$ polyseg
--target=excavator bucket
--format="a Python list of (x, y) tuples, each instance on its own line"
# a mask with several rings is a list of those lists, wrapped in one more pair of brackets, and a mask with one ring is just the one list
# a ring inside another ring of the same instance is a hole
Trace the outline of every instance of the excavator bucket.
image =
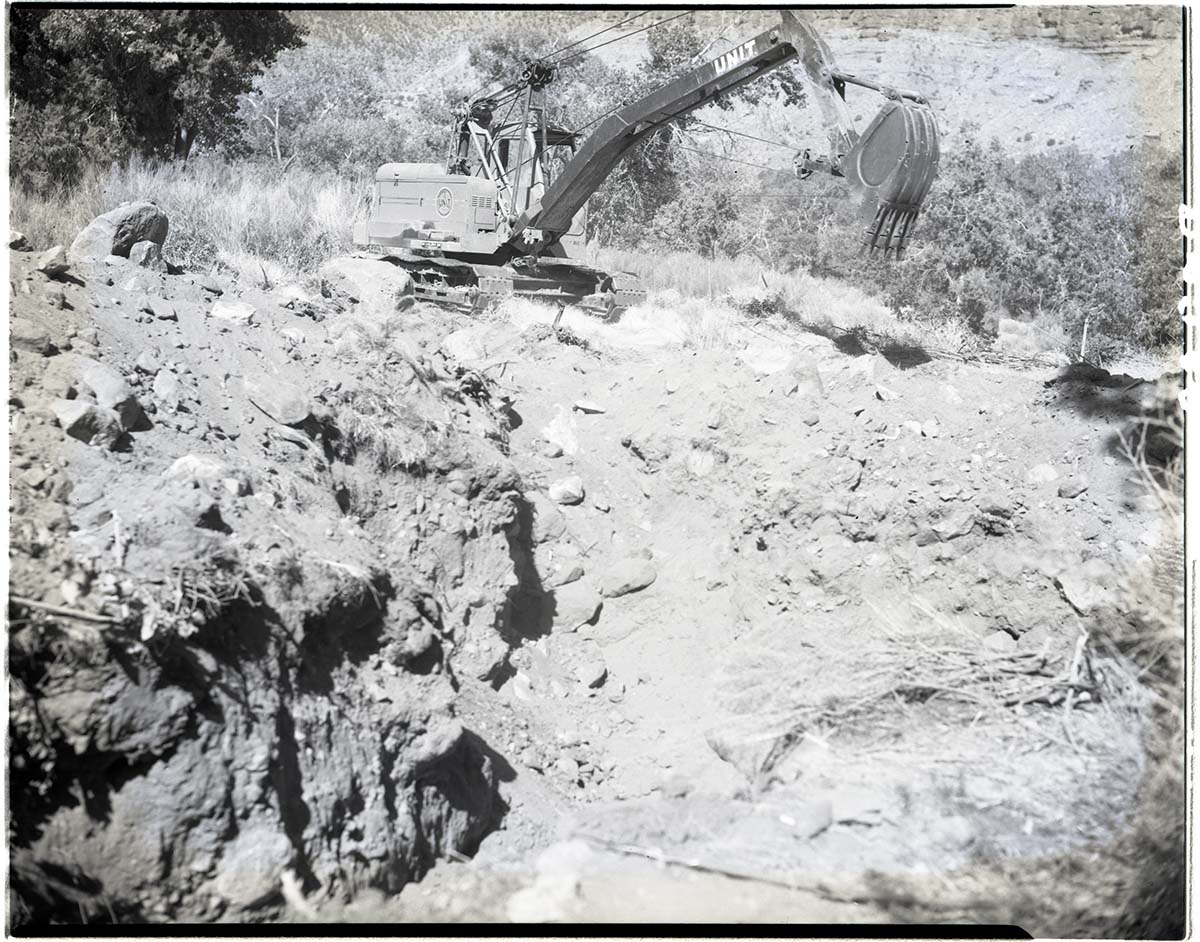
[(850, 188), (864, 199), (860, 213), (864, 226), (863, 243), (871, 254), (881, 248), (885, 256), (894, 251), (896, 259), (902, 258), (910, 234), (935, 176), (939, 157), (939, 139), (934, 113), (928, 104), (904, 97), (890, 98), (844, 159), (842, 168)]

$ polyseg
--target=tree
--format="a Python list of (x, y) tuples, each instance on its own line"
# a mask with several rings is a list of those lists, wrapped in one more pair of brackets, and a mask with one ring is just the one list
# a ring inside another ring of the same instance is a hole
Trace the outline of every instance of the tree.
[(30, 111), (55, 116), (55, 128), (42, 128), (61, 140), (60, 154), (75, 149), (84, 152), (83, 141), (100, 130), (110, 143), (98, 157), (119, 158), (135, 151), (149, 157), (186, 159), (198, 139), (212, 146), (236, 139), (239, 130), (237, 97), (250, 90), (255, 78), (282, 50), (302, 45), (301, 30), (282, 13), (173, 10), (16, 8), (10, 11), (10, 94), (23, 111), (14, 122), (14, 168), (25, 174), (47, 174), (53, 183), (65, 183), (78, 171), (78, 163), (48, 163), (17, 137), (21, 131), (31, 131)]

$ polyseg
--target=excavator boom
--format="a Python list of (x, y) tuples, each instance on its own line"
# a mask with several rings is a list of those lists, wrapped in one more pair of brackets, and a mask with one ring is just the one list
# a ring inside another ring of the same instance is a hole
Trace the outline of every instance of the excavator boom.
[[(797, 58), (817, 91), (816, 100), (826, 122), (831, 126), (831, 154), (819, 167), (846, 178), (851, 190), (862, 198), (866, 245), (901, 254), (937, 169), (938, 137), (934, 114), (923, 96), (878, 85), (838, 70), (829, 47), (806, 19), (784, 10), (779, 24), (603, 119), (537, 204), (515, 221), (509, 242), (526, 246), (544, 244), (569, 228), (573, 218), (625, 154), (656, 129), (712, 101), (717, 96), (753, 81)], [(845, 100), (846, 84), (854, 84), (880, 92), (889, 100), (863, 135), (858, 135)], [(797, 166), (801, 175), (818, 165), (810, 159), (808, 166)], [(541, 230), (530, 240), (528, 230)]]

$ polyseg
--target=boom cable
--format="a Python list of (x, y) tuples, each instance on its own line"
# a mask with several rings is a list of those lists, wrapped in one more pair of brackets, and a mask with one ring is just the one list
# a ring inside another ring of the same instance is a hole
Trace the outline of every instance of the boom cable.
[(646, 26), (596, 45), (567, 57), (554, 63), (557, 66), (613, 43), (628, 39), (638, 34), (665, 25), (681, 17), (694, 14), (695, 10), (686, 10), (680, 13), (661, 21)]
[(680, 144), (674, 144), (677, 148), (717, 159), (740, 164), (785, 175), (789, 177), (793, 177), (794, 173), (779, 168), (734, 158), (695, 148)]
[[(566, 51), (574, 47), (597, 37), (604, 33), (618, 28), (648, 14), (651, 10), (647, 10), (628, 17), (617, 23), (604, 28), (590, 35), (551, 52), (542, 57), (538, 61), (546, 62), (550, 58)], [(559, 64), (556, 62), (551, 62), (548, 64)], [(564, 60), (557, 60), (560, 62)]]
[[(572, 61), (594, 50), (664, 24), (693, 11), (688, 11), (607, 41), (565, 57), (556, 59), (552, 58), (608, 32), (619, 28), (650, 13), (650, 9), (628, 17), (615, 24), (605, 27), (590, 35), (549, 52), (533, 61), (556, 66)], [(475, 95), (474, 98), (493, 98), (511, 90), (520, 88), (521, 82), (514, 82), (499, 88), (483, 96)]]
[(691, 118), (696, 124), (706, 128), (741, 137), (789, 150), (793, 152), (798, 152), (803, 149), (783, 142), (770, 140), (743, 132), (727, 128), (720, 127), (706, 123), (697, 119)]

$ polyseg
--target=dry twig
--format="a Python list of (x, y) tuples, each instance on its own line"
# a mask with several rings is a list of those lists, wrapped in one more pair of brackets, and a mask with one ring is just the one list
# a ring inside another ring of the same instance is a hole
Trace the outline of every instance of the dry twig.
[(48, 612), (52, 614), (84, 621), (106, 624), (122, 624), (122, 619), (51, 604), (30, 599), (20, 596), (10, 595), (9, 599), (10, 603)]

